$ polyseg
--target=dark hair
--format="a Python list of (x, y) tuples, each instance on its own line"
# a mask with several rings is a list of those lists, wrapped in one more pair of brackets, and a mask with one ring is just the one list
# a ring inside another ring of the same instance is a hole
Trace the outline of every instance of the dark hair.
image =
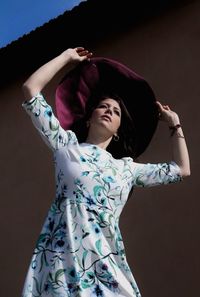
[(86, 123), (90, 118), (94, 109), (98, 106), (99, 102), (105, 99), (110, 98), (117, 101), (121, 109), (121, 123), (119, 129), (118, 128), (119, 141), (112, 140), (108, 146), (107, 149), (112, 155), (114, 158), (131, 157), (136, 160), (135, 153), (134, 149), (136, 144), (135, 137), (136, 134), (135, 131), (134, 119), (132, 118), (125, 105), (122, 99), (119, 95), (112, 92), (102, 92), (96, 91), (90, 97), (86, 106), (85, 112), (85, 116), (79, 120), (75, 122), (71, 128), (76, 134), (78, 139), (79, 143), (83, 142), (87, 139), (88, 129)]

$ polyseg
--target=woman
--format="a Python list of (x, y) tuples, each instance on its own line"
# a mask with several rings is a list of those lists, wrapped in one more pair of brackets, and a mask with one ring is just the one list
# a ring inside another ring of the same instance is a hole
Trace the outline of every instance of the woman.
[[(118, 158), (112, 156), (112, 143), (118, 143), (123, 135), (120, 131), (125, 119), (129, 118), (129, 124), (132, 125), (126, 106), (118, 96), (108, 93), (104, 95), (100, 94), (97, 101), (86, 117), (87, 135), (82, 141), (78, 141), (77, 134), (72, 130), (61, 127), (60, 122), (54, 115), (51, 108), (43, 97), (41, 91), (59, 70), (65, 66), (68, 73), (72, 71), (77, 65), (90, 60), (93, 54), (82, 48), (82, 47), (66, 50), (60, 55), (41, 67), (29, 77), (22, 87), (27, 101), (23, 102), (23, 106), (30, 116), (34, 124), (44, 140), (54, 153), (56, 184), (56, 196), (49, 211), (36, 245), (24, 286), (23, 297), (30, 297), (37, 296), (48, 297), (57, 296), (61, 297), (74, 296), (104, 296), (108, 297), (115, 296), (141, 296), (139, 289), (127, 262), (123, 243), (119, 227), (119, 219), (122, 210), (127, 201), (129, 195), (135, 186), (144, 187), (178, 182), (190, 174), (189, 157), (178, 115), (167, 106), (163, 106), (160, 102), (156, 102), (159, 112), (159, 119), (165, 121), (172, 129), (171, 140), (173, 152), (173, 161), (167, 163), (145, 164), (138, 163), (129, 156)], [(122, 141), (127, 153), (132, 151), (135, 160), (141, 151), (126, 138)], [(110, 152), (106, 149), (111, 147)]]

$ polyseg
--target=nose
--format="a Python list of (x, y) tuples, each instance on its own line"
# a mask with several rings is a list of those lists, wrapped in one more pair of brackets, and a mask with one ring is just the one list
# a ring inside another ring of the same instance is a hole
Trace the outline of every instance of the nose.
[(108, 114), (112, 115), (112, 109), (108, 107), (105, 112), (106, 113), (110, 113)]

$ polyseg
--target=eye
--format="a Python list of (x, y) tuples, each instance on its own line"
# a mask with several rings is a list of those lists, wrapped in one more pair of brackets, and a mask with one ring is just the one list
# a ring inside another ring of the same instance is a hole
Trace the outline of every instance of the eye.
[(105, 104), (102, 104), (98, 105), (98, 108), (107, 108), (107, 105)]
[(116, 113), (119, 117), (120, 116), (120, 112), (117, 110), (115, 110), (115, 115)]

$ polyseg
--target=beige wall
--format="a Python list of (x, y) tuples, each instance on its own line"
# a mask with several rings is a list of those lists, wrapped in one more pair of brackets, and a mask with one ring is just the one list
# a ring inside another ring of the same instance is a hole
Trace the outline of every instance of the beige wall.
[[(125, 244), (128, 261), (141, 291), (143, 297), (167, 297), (171, 296), (184, 297), (199, 296), (200, 257), (199, 252), (200, 248), (199, 229), (200, 222), (199, 213), (200, 209), (198, 179), (200, 128), (200, 105), (199, 101), (200, 91), (199, 75), (200, 63), (199, 57), (200, 47), (200, 2), (196, 1), (145, 23), (97, 46), (94, 50), (95, 55), (110, 57), (125, 63), (147, 79), (153, 88), (157, 97), (163, 104), (167, 104), (179, 115), (187, 143), (191, 162), (191, 176), (180, 183), (163, 186), (135, 190), (123, 211), (120, 224), (123, 237)], [(1, 90), (1, 115), (0, 119), (1, 143), (1, 183), (1, 257), (1, 279), (0, 296), (5, 297), (16, 297), (20, 295), (34, 246), (49, 207), (55, 193), (52, 153), (43, 142), (21, 106), (23, 99), (20, 87), (26, 76), (11, 86)], [(150, 146), (141, 157), (141, 162), (160, 162), (172, 160), (169, 132), (166, 124), (162, 122), (158, 127)], [(53, 96), (55, 81), (45, 91), (48, 101), (55, 109)]]

